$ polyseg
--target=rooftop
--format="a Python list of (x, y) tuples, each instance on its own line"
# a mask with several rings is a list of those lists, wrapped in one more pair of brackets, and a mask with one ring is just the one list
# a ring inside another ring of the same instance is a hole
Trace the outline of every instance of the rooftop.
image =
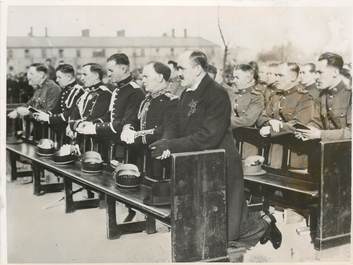
[(7, 37), (7, 44), (8, 48), (43, 48), (47, 47), (64, 48), (114, 48), (133, 47), (137, 48), (141, 47), (145, 48), (176, 47), (218, 47), (218, 45), (201, 37), (172, 37), (168, 36), (156, 37), (86, 37), (79, 36), (57, 37), (48, 37), (20, 36)]

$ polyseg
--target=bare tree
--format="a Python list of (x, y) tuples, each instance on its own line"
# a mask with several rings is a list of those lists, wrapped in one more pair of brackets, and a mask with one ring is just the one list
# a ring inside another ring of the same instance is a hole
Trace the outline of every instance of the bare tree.
[(224, 46), (223, 61), (222, 81), (225, 82), (225, 80), (226, 72), (225, 72), (227, 60), (228, 52), (228, 47), (229, 47), (224, 37), (224, 36), (220, 23), (220, 15), (219, 10), (220, 12), (220, 6), (218, 6), (217, 13), (218, 23), (218, 27), (222, 41)]

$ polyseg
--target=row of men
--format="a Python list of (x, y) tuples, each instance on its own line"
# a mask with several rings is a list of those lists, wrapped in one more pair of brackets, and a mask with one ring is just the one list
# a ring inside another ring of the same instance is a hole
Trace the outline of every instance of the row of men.
[[(257, 71), (253, 64), (243, 64), (236, 66), (233, 73), (235, 86), (231, 87), (230, 97), (233, 104), (233, 114), (231, 118), (232, 128), (255, 126), (261, 128), (260, 132), (263, 136), (274, 135), (281, 131), (293, 131), (299, 139), (342, 139), (351, 137), (351, 85), (349, 77), (343, 68), (344, 63), (342, 57), (333, 53), (324, 53), (319, 58), (317, 64), (310, 63), (300, 66), (295, 63), (270, 64), (266, 71)], [(292, 125), (299, 123), (309, 126), (310, 130), (295, 130)]]
[(228, 240), (237, 245), (253, 246), (261, 239), (262, 244), (270, 240), (276, 248), (280, 245), (280, 232), (274, 239), (274, 217), (268, 214), (253, 216), (250, 223), (244, 196), (244, 188), (241, 158), (234, 144), (230, 123), (231, 115), (231, 102), (225, 89), (207, 74), (208, 64), (207, 57), (203, 52), (197, 51), (183, 53), (178, 62), (179, 75), (182, 85), (185, 89), (179, 98), (169, 91), (169, 80), (172, 70), (166, 65), (159, 62), (151, 62), (143, 67), (143, 81), (147, 94), (145, 95), (139, 86), (132, 79), (129, 67), (129, 59), (126, 55), (121, 53), (110, 56), (107, 60), (107, 73), (110, 80), (114, 85), (113, 91), (102, 84), (103, 72), (102, 66), (94, 63), (85, 64), (82, 68), (82, 82), (84, 87), (77, 85), (73, 67), (65, 64), (59, 66), (56, 71), (57, 81), (62, 90), (53, 82), (47, 78), (47, 68), (40, 64), (32, 64), (28, 71), (28, 79), (31, 85), (36, 87), (33, 97), (26, 106), (20, 107), (7, 115), (11, 118), (31, 115), (28, 106), (42, 110), (32, 115), (38, 120), (47, 123), (57, 129), (61, 123), (66, 125), (66, 134), (72, 138), (88, 135), (101, 139), (106, 138), (118, 142), (123, 141), (129, 144), (135, 143), (148, 151), (152, 159), (165, 159), (172, 153), (222, 148), (226, 150), (228, 232)]

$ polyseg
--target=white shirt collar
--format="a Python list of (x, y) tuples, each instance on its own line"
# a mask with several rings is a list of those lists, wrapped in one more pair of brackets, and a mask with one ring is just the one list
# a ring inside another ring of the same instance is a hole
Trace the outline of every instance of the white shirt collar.
[(195, 82), (191, 87), (186, 89), (186, 91), (195, 91), (198, 87), (203, 79), (206, 75), (208, 73), (203, 72), (205, 73), (200, 74), (200, 76), (198, 76)]

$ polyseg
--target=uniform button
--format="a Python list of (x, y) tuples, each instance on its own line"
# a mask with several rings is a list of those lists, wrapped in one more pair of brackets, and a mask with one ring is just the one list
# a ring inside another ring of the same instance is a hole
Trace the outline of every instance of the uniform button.
[(331, 107), (327, 109), (330, 111), (333, 109)]
[(330, 95), (329, 98), (333, 98), (333, 95)]
[(281, 98), (284, 100), (287, 98), (285, 97)]

